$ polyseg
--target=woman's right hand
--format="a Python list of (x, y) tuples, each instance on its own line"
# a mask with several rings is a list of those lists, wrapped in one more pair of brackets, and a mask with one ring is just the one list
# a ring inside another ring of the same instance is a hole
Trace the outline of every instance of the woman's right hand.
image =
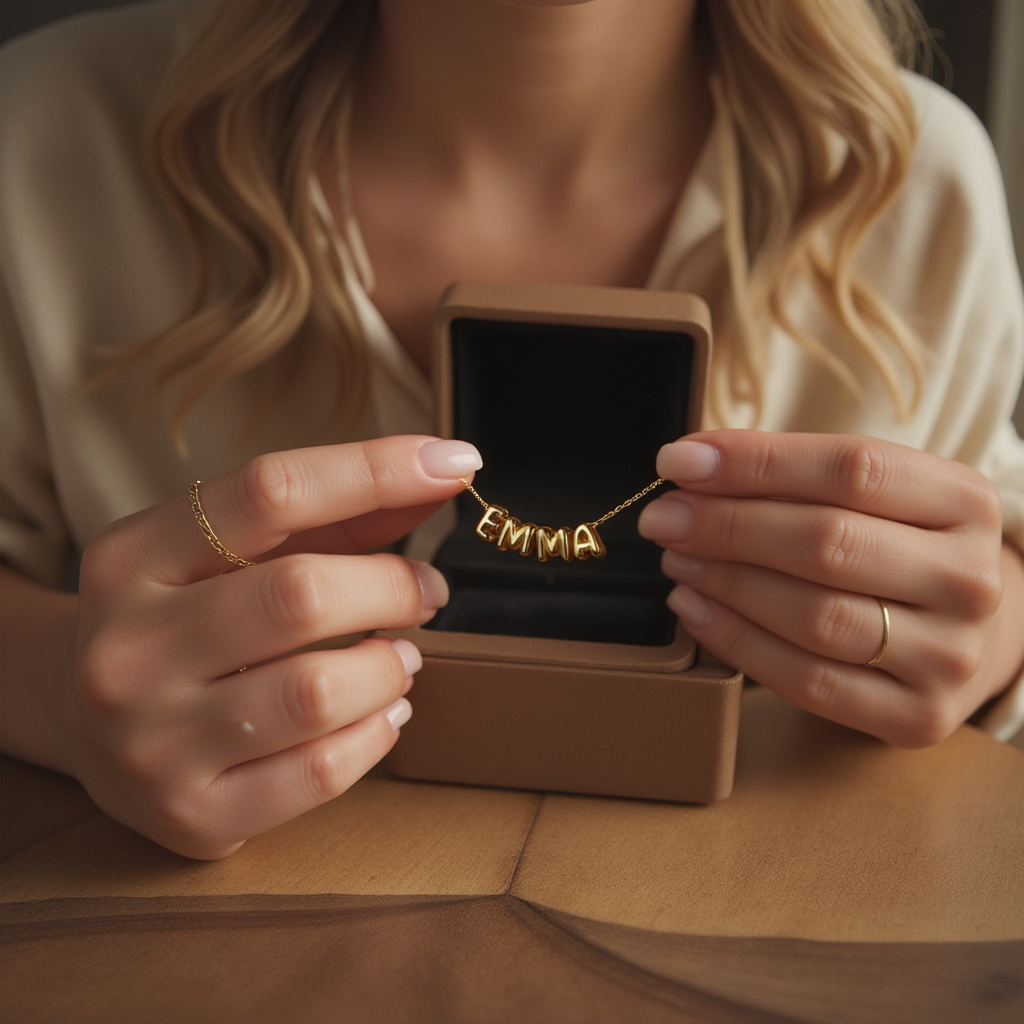
[(297, 650), (331, 637), (422, 624), (447, 600), (447, 586), (437, 570), (393, 554), (359, 554), (399, 538), (457, 492), (481, 463), (474, 447), (420, 436), (270, 454), (201, 485), (202, 510), (225, 547), (257, 564), (235, 570), (204, 537), (186, 495), (119, 521), (86, 548), (81, 567), (76, 682), (64, 695), (62, 715), (71, 769), (100, 806), (114, 817), (176, 852), (203, 859), (227, 856), (250, 837), (341, 794), (389, 751), (411, 710), (405, 695), (422, 660), (412, 643), (371, 637), (344, 649)]

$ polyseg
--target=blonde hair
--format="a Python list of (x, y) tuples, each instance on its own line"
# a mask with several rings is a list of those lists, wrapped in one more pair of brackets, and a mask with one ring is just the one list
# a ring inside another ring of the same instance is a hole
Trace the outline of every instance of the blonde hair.
[(787, 301), (798, 284), (809, 285), (849, 346), (878, 373), (897, 412), (904, 415), (918, 402), (923, 378), (922, 350), (914, 332), (855, 272), (855, 259), (861, 239), (904, 185), (918, 135), (912, 103), (900, 79), (900, 64), (913, 63), (927, 38), (916, 7), (900, 0), (784, 0), (710, 0), (706, 7), (716, 41), (717, 81), (713, 83), (718, 115), (725, 123), (722, 135), (727, 276), (715, 305), (718, 336), (729, 345), (729, 358), (719, 363), (712, 381), (712, 412), (727, 422), (727, 409), (739, 400), (761, 410), (767, 353), (766, 334), (774, 322), (837, 376), (856, 395), (861, 390), (844, 353), (808, 332), (786, 314)]
[(145, 154), (151, 174), (183, 226), (194, 268), (190, 295), (180, 319), (164, 333), (142, 345), (158, 395), (174, 392), (172, 430), (181, 445), (187, 413), (204, 394), (234, 377), (273, 363), (280, 386), (287, 382), (288, 372), (311, 349), (333, 360), (344, 389), (338, 407), (354, 418), (365, 390), (366, 352), (336, 246), (327, 243), (323, 221), (311, 198), (310, 185), (322, 148), (335, 143), (362, 43), (374, 13), (373, 0), (219, 0), (196, 31), (191, 44), (172, 67), (150, 112)]
[[(190, 298), (178, 322), (143, 346), (158, 394), (173, 393), (173, 430), (180, 439), (188, 412), (204, 393), (241, 373), (302, 358), (312, 346), (336, 360), (341, 416), (356, 416), (367, 373), (365, 345), (335, 246), (328, 244), (309, 188), (318, 155), (338, 140), (352, 78), (376, 8), (372, 0), (218, 0), (165, 81), (152, 112), (145, 150), (153, 176), (184, 227), (195, 269)], [(916, 39), (911, 0), (705, 0), (717, 58), (715, 92), (723, 125), (727, 270), (720, 294), (713, 298), (721, 357), (713, 365), (712, 412), (723, 423), (737, 402), (761, 409), (768, 331), (777, 323), (851, 388), (858, 388), (847, 358), (788, 319), (786, 301), (801, 281), (810, 284), (850, 345), (880, 375), (896, 408), (905, 412), (914, 402), (921, 385), (921, 359), (913, 333), (855, 273), (854, 258), (865, 233), (898, 191), (906, 175), (915, 142), (914, 112), (900, 80), (892, 39)]]

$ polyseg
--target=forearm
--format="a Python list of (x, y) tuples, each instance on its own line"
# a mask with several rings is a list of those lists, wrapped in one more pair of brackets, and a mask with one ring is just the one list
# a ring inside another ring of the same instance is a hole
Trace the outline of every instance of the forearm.
[(4, 637), (0, 649), (0, 749), (13, 756), (60, 771), (72, 773), (72, 766), (64, 726), (67, 715), (67, 698), (74, 676), (75, 643), (78, 599), (76, 595), (55, 591), (35, 583), (6, 567), (0, 567), (0, 631)]

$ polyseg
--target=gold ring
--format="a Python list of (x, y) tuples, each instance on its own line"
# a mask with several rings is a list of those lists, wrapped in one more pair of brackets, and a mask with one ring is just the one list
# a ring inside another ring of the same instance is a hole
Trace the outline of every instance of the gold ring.
[(242, 567), (249, 567), (256, 564), (237, 555), (226, 548), (214, 532), (207, 519), (200, 503), (199, 492), (201, 481), (197, 480), (190, 486), (190, 498), (192, 511), (205, 536), (214, 549), (223, 557), (237, 566)]
[(889, 645), (890, 637), (890, 615), (888, 607), (885, 601), (878, 597), (874, 598), (878, 603), (881, 609), (883, 618), (883, 628), (881, 644), (877, 654), (869, 661), (865, 663), (865, 667), (870, 667), (877, 666), (883, 659), (886, 654)]

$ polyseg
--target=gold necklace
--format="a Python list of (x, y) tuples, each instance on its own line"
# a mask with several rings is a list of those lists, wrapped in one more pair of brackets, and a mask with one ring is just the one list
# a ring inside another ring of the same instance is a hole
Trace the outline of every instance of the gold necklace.
[(517, 550), (523, 558), (535, 553), (541, 563), (553, 557), (561, 557), (565, 562), (604, 557), (607, 549), (598, 532), (598, 527), (646, 495), (665, 482), (663, 478), (659, 478), (596, 520), (581, 524), (575, 528), (565, 527), (555, 528), (522, 522), (511, 515), (504, 507), (488, 503), (466, 479), (459, 477), (466, 490), (486, 509), (475, 528), (476, 534), (488, 543), (495, 543), (501, 551)]

